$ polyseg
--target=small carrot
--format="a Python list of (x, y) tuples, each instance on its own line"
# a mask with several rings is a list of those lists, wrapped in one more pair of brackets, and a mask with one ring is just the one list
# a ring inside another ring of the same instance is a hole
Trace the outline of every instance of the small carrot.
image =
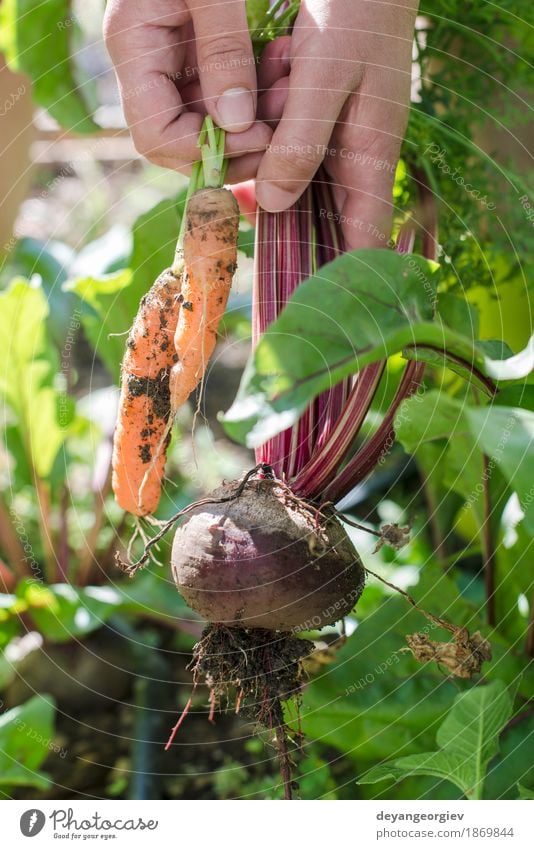
[(113, 469), (112, 484), (116, 500), (123, 509), (138, 516), (143, 516), (154, 512), (158, 504), (165, 464), (165, 450), (170, 438), (169, 420), (171, 416), (169, 378), (177, 357), (174, 347), (174, 335), (179, 317), (181, 280), (178, 274), (169, 269), (160, 275), (150, 290), (143, 298), (133, 326), (130, 332), (122, 365), (118, 421), (114, 437), (112, 465)]
[(178, 360), (172, 369), (170, 379), (171, 408), (174, 412), (184, 403), (203, 378), (209, 360), (215, 347), (217, 330), (225, 310), (236, 266), (237, 254), (237, 237), (239, 222), (239, 209), (233, 194), (224, 188), (204, 188), (192, 195), (187, 206), (185, 230), (183, 240), (183, 273), (181, 297), (182, 303), (174, 340)]

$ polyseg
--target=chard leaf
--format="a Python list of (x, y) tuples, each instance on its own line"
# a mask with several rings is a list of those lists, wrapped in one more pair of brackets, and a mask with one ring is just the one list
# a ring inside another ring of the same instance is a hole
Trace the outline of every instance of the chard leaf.
[(534, 413), (523, 409), (492, 405), (487, 407), (469, 408), (465, 410), (466, 420), (472, 437), (489, 457), (495, 461), (512, 487), (517, 493), (521, 507), (525, 514), (525, 528), (534, 535), (534, 492), (532, 471), (534, 467)]
[(534, 499), (532, 495), (532, 468), (534, 464), (534, 413), (521, 408), (502, 406), (495, 402), (481, 407), (475, 407), (446, 395), (435, 390), (403, 401), (396, 418), (395, 427), (397, 437), (407, 452), (417, 455), (421, 446), (431, 441), (446, 440), (448, 444), (444, 450), (447, 456), (449, 486), (465, 496), (476, 492), (482, 477), (482, 452), (489, 457), (491, 466), (497, 465), (508, 483), (517, 493), (521, 507), (525, 515), (525, 529), (534, 535)]
[(72, 59), (70, 42), (75, 24), (69, 0), (47, 0), (43, 3), (32, 0), (5, 0), (0, 11), (0, 21), (2, 25), (2, 45), (11, 68), (30, 77), (33, 85), (33, 95), (36, 102), (43, 107), (64, 127), (79, 133), (91, 133), (100, 129), (93, 119), (88, 101), (88, 80), (80, 87), (76, 80), (77, 72)]
[(54, 377), (58, 369), (57, 357), (49, 342), (46, 332), (46, 321), (49, 311), (47, 300), (41, 286), (20, 278), (14, 280), (7, 289), (0, 293), (0, 337), (10, 342), (4, 345), (0, 354), (0, 391), (17, 417), (19, 430), (25, 453), (30, 464), (41, 478), (48, 478), (59, 450), (69, 435), (74, 415), (72, 400), (64, 393), (60, 393), (53, 384)]
[(244, 374), (236, 400), (222, 420), (229, 435), (251, 447), (256, 447), (296, 421), (310, 402), (320, 393), (369, 364), (408, 349), (410, 358), (424, 358), (428, 348), (460, 363), (465, 371), (478, 373), (480, 382), (491, 386), (490, 378), (515, 379), (528, 373), (531, 358), (528, 350), (505, 361), (494, 360), (468, 336), (446, 325), (440, 316), (434, 319), (436, 296), (436, 264), (416, 255), (400, 255), (391, 251), (368, 249), (344, 254), (325, 266), (298, 287), (276, 321), (272, 323), (259, 342)]
[(458, 786), (467, 798), (479, 799), (483, 798), (483, 787), (489, 761), (499, 752), (499, 737), (512, 713), (512, 702), (502, 681), (495, 681), (487, 685), (476, 687), (458, 696), (436, 735), (437, 751), (413, 755), (395, 759), (371, 769), (360, 779), (359, 784), (373, 783), (389, 778), (399, 779), (409, 775), (429, 775), (449, 780)]
[(52, 786), (49, 777), (38, 770), (53, 746), (55, 705), (50, 695), (38, 695), (26, 702), (0, 715), (0, 787), (30, 786), (45, 790)]

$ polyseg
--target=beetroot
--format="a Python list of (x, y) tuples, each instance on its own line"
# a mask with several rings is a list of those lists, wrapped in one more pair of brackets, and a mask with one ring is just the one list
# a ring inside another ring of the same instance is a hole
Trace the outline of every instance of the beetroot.
[(241, 628), (260, 628), (284, 632), (314, 629), (335, 622), (349, 613), (360, 596), (364, 585), (364, 571), (360, 558), (339, 521), (298, 498), (283, 484), (275, 480), (261, 479), (247, 482), (238, 498), (227, 499), (240, 485), (235, 481), (218, 488), (186, 517), (176, 532), (172, 552), (172, 571), (178, 589), (189, 605), (208, 621)]

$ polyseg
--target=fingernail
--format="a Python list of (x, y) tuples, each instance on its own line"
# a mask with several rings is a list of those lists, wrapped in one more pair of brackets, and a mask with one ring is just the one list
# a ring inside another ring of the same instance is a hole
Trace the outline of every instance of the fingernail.
[(255, 113), (253, 97), (251, 92), (244, 88), (231, 88), (226, 91), (217, 100), (216, 108), (220, 126), (224, 129), (237, 132), (247, 129), (255, 121)]
[[(270, 183), (267, 182), (263, 183), (257, 183), (256, 188), (257, 199), (260, 206), (268, 212), (279, 212), (284, 211), (290, 207), (297, 199), (293, 193), (288, 192), (281, 188)], [(303, 183), (303, 189), (306, 187)]]

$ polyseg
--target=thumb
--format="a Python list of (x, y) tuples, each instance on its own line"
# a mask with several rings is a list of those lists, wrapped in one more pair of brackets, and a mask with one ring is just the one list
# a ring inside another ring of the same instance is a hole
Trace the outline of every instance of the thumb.
[(244, 0), (232, 0), (220, 4), (212, 0), (187, 0), (193, 23), (199, 78), (203, 97), (208, 112), (220, 127), (232, 132), (241, 132), (249, 128), (256, 118), (256, 67), (247, 22)]

